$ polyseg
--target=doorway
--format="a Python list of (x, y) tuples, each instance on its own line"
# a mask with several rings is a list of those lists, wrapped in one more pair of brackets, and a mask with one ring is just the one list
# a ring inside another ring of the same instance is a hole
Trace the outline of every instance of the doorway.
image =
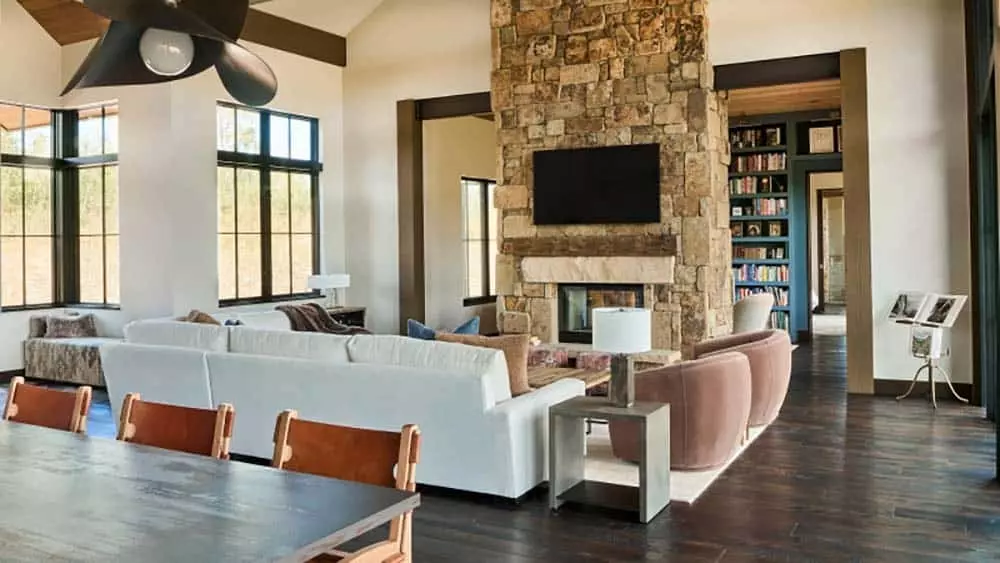
[(810, 298), (812, 334), (818, 336), (846, 336), (847, 330), (846, 314), (847, 298), (845, 267), (845, 235), (846, 229), (844, 191), (844, 176), (842, 170), (807, 173), (807, 184), (810, 196)]

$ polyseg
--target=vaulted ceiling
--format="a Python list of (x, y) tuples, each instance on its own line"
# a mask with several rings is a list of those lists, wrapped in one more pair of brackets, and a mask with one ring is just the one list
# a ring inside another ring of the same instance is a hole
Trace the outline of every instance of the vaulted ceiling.
[[(323, 4), (316, 4), (311, 0), (251, 0), (251, 4), (259, 5), (267, 11), (256, 8), (251, 9), (242, 38), (249, 41), (339, 66), (346, 66), (346, 40), (343, 36), (300, 22), (310, 22), (308, 8), (310, 4), (328, 9), (331, 4), (340, 4), (348, 0), (321, 0)], [(82, 0), (17, 0), (25, 9), (58, 44), (65, 45), (98, 38), (103, 34), (109, 22), (82, 5)], [(351, 16), (358, 20), (352, 23), (352, 27), (369, 14), (381, 0), (349, 0), (356, 3)], [(284, 11), (295, 13), (299, 17), (291, 19), (281, 16)]]

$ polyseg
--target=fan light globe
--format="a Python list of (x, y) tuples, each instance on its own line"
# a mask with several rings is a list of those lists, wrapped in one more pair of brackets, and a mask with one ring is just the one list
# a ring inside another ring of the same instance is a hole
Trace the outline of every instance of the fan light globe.
[(143, 34), (140, 40), (139, 49), (142, 60), (148, 69), (154, 73), (163, 76), (178, 76), (187, 70), (192, 63), (194, 56), (194, 44), (191, 36), (183, 33), (153, 28), (149, 28)]

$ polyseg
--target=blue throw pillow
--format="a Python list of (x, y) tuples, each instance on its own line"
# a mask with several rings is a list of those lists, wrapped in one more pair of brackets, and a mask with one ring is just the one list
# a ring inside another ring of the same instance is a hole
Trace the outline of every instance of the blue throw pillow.
[[(435, 340), (437, 331), (416, 320), (408, 319), (407, 324), (407, 335), (410, 337), (425, 340)], [(459, 326), (452, 332), (456, 334), (479, 334), (480, 322), (480, 318), (477, 316)]]
[(473, 335), (478, 335), (480, 328), (480, 317), (476, 316), (457, 327), (452, 331), (454, 334)]
[(417, 321), (412, 319), (408, 319), (407, 324), (407, 335), (410, 337), (425, 340), (434, 340), (436, 335), (436, 331)]

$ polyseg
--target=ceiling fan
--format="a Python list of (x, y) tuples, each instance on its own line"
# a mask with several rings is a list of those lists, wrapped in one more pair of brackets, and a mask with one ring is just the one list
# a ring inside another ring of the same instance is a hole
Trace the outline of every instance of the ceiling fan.
[(241, 103), (257, 106), (264, 105), (273, 99), (277, 91), (277, 78), (264, 60), (237, 43), (245, 23), (250, 0), (82, 0), (90, 10), (110, 20), (110, 26), (87, 56), (64, 90), (63, 95), (77, 88), (161, 83), (194, 76), (214, 66), (226, 90)]

